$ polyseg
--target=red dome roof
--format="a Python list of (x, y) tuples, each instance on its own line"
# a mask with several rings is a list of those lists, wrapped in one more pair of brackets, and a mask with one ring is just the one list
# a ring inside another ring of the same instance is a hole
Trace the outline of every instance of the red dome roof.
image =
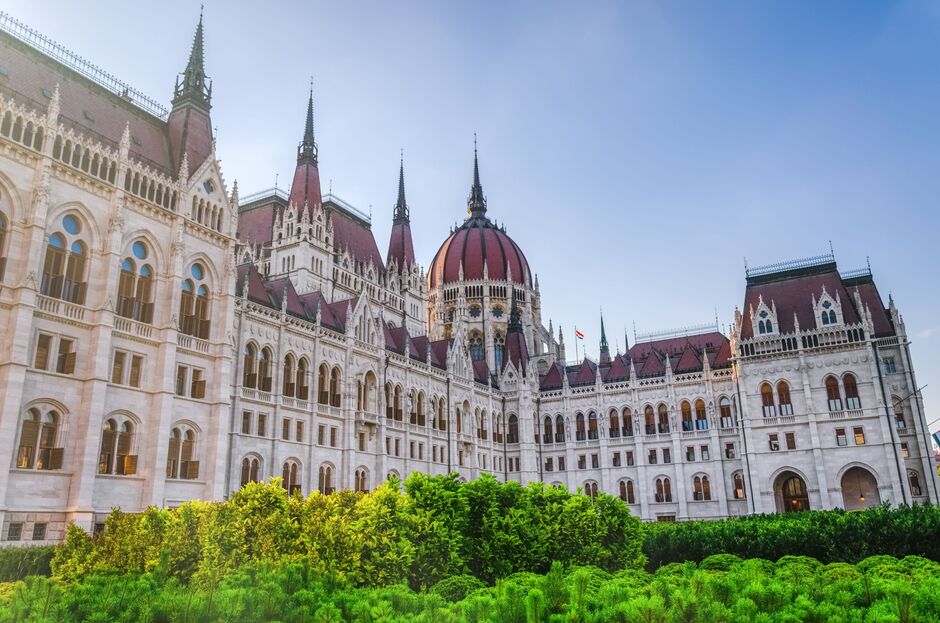
[(495, 226), (487, 218), (470, 218), (443, 243), (432, 261), (428, 275), (429, 289), (458, 281), (461, 262), (463, 263), (464, 280), (483, 280), (485, 265), (489, 280), (507, 280), (507, 265), (513, 282), (531, 288), (531, 275), (526, 258), (516, 243), (503, 231)]

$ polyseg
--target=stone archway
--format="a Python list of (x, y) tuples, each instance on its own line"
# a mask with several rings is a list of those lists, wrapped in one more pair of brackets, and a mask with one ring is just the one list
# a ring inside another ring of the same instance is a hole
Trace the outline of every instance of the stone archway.
[(810, 509), (807, 488), (804, 479), (794, 472), (789, 470), (781, 473), (774, 482), (774, 493), (776, 504), (777, 513), (798, 512)]
[(853, 466), (844, 473), (841, 479), (841, 485), (844, 510), (856, 510), (868, 508), (880, 505), (881, 501), (876, 478), (869, 470), (859, 466)]

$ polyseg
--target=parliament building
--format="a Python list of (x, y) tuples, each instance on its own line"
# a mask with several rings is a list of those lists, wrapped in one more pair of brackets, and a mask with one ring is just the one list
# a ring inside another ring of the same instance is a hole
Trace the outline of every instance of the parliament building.
[(841, 271), (832, 254), (746, 270), (742, 301), (728, 303), (728, 324), (634, 337), (624, 352), (611, 352), (603, 327), (597, 356), (568, 361), (561, 328), (545, 324), (539, 282), (522, 249), (491, 213), (512, 225), (512, 214), (488, 205), (476, 152), (465, 206), (455, 188), (452, 213), (467, 213), (425, 266), (415, 255), (402, 164), (397, 191), (389, 189), (394, 221), (384, 255), (367, 214), (321, 188), (311, 100), (298, 103), (297, 165), (290, 187), (241, 195), (220, 169), (211, 116), (212, 88), (205, 72), (202, 18), (168, 109), (12, 18), (0, 12), (0, 422), (0, 542), (57, 542), (70, 522), (94, 531), (113, 507), (129, 512), (196, 499), (222, 500), (248, 482), (277, 478), (291, 492), (370, 490), (390, 477), (418, 472), (532, 482), (618, 496), (643, 520), (711, 519), (748, 514), (940, 501), (931, 442), (903, 318), (891, 298), (885, 305), (869, 269)]

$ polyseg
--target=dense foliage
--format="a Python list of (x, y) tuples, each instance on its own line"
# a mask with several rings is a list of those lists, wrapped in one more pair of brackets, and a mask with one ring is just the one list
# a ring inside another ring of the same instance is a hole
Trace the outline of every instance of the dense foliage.
[(732, 555), (717, 555), (696, 563), (669, 564), (652, 573), (635, 569), (609, 573), (596, 567), (572, 567), (566, 571), (556, 562), (547, 574), (516, 573), (482, 589), (473, 576), (454, 576), (420, 594), (403, 585), (372, 588), (358, 586), (335, 575), (316, 572), (311, 562), (247, 563), (227, 575), (219, 584), (203, 587), (187, 586), (158, 572), (90, 575), (71, 585), (38, 576), (0, 587), (0, 623), (27, 621), (34, 623), (123, 622), (228, 622), (281, 621), (289, 623), (443, 622), (556, 623), (628, 622), (633, 623), (701, 622), (718, 623), (826, 622), (843, 623), (917, 622), (940, 621), (940, 564), (916, 557), (871, 556), (858, 564), (832, 563), (826, 565), (807, 557), (785, 556), (775, 563), (764, 559), (742, 560)]
[(251, 563), (305, 562), (308, 571), (331, 575), (357, 585), (383, 586), (406, 582), (414, 589), (430, 586), (447, 577), (469, 574), (487, 583), (517, 572), (546, 573), (555, 560), (566, 566), (592, 564), (609, 571), (643, 567), (642, 527), (620, 500), (601, 494), (593, 503), (588, 497), (538, 484), (501, 483), (489, 476), (464, 484), (454, 477), (414, 475), (401, 487), (398, 481), (386, 483), (370, 493), (338, 492), (330, 495), (290, 496), (276, 483), (246, 485), (224, 503), (189, 502), (176, 509), (150, 509), (135, 515), (114, 511), (106, 521), (104, 534), (96, 540), (73, 526), (51, 564), (54, 577), (70, 582), (105, 573), (149, 573), (158, 578), (172, 578), (201, 587), (216, 586), (230, 571)]
[(851, 512), (840, 510), (752, 516), (710, 522), (648, 523), (643, 549), (653, 569), (672, 562), (701, 561), (714, 554), (729, 553), (745, 558), (759, 557), (774, 560), (786, 555), (801, 555), (813, 557), (825, 563), (841, 561), (855, 563), (871, 555), (884, 554), (900, 557), (914, 555), (940, 561), (940, 506), (923, 505), (890, 509), (886, 506)]
[(10, 547), (0, 548), (0, 582), (10, 582), (22, 579), (31, 575), (50, 575), (50, 562), (56, 550), (53, 546), (27, 547)]

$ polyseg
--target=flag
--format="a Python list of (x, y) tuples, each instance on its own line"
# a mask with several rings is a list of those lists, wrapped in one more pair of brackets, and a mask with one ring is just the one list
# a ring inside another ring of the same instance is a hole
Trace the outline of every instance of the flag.
[(575, 328), (575, 333), (577, 338), (582, 340), (584, 339), (584, 335), (583, 333), (576, 329)]

